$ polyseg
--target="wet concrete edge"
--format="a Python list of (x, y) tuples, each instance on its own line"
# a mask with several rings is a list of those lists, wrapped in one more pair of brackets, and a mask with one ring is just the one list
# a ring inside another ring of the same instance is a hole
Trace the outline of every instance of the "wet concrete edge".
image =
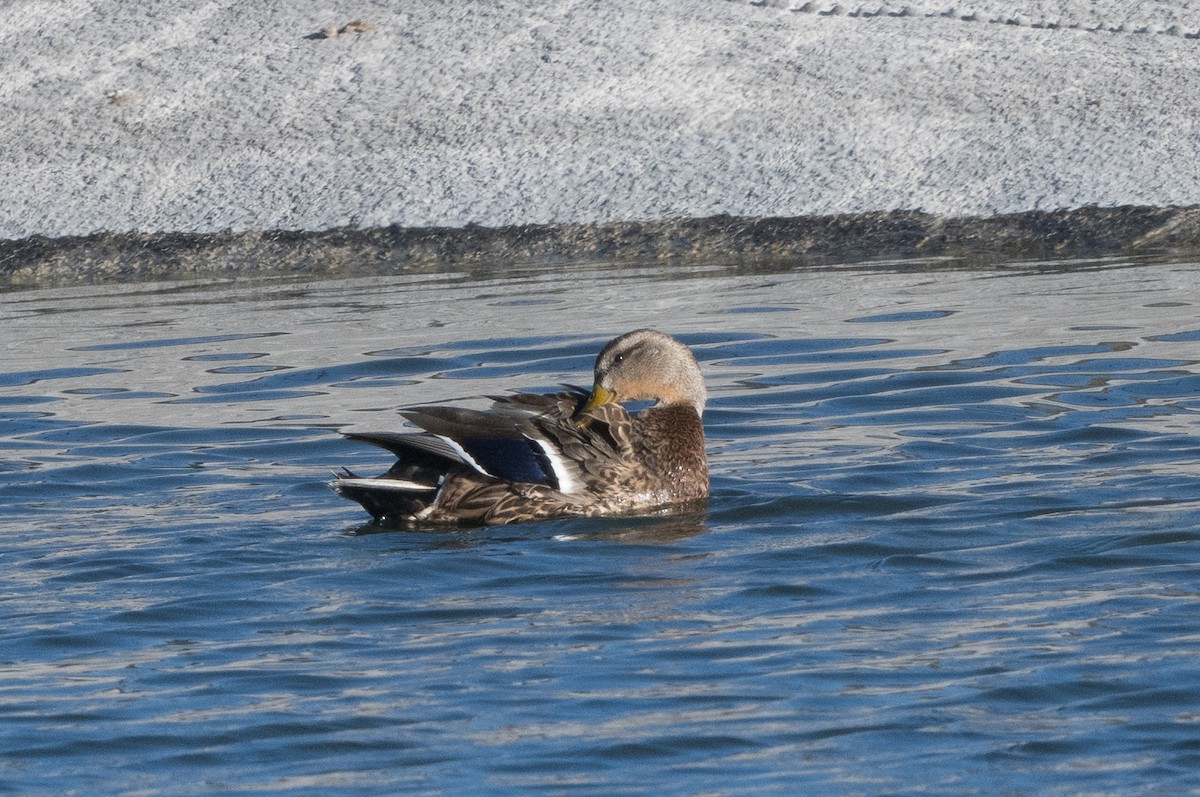
[(787, 218), (720, 217), (598, 224), (557, 224), (488, 228), (342, 228), (323, 231), (264, 231), (212, 233), (107, 233), (61, 238), (37, 237), (0, 241), (0, 289), (189, 279), (270, 277), (288, 275), (322, 277), (438, 272), (449, 269), (481, 269), (494, 275), (510, 264), (554, 266), (574, 262), (606, 263), (661, 262), (666, 269), (674, 262), (761, 263), (790, 268), (826, 268), (885, 260), (945, 259), (944, 267), (970, 268), (1017, 260), (1082, 260), (1125, 255), (1161, 255), (1183, 258), (1200, 253), (1200, 207), (1094, 207), (982, 217), (947, 217), (912, 211)]

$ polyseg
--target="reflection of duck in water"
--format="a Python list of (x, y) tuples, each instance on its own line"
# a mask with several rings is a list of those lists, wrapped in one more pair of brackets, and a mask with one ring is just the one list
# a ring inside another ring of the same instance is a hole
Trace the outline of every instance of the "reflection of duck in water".
[[(377, 520), (390, 523), (499, 524), (554, 517), (587, 516), (645, 511), (706, 499), (710, 490), (701, 417), (707, 398), (703, 378), (695, 358), (686, 346), (664, 333), (642, 329), (622, 335), (606, 345), (596, 360), (592, 391), (576, 388), (550, 395), (520, 393), (497, 399), (489, 411), (427, 406), (402, 413), (424, 431), (413, 433), (351, 433), (346, 436), (387, 448), (399, 459), (385, 475), (363, 479), (347, 471), (330, 484), (339, 494), (359, 502)], [(632, 416), (618, 402), (652, 400), (655, 404)]]

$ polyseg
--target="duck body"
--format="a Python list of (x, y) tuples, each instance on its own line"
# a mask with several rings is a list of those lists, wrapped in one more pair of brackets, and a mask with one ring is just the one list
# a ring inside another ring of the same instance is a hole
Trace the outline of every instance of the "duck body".
[[(380, 477), (362, 478), (347, 472), (331, 482), (337, 493), (359, 502), (377, 521), (391, 525), (466, 525), (499, 524), (557, 517), (579, 517), (651, 511), (705, 500), (709, 491), (702, 416), (706, 395), (697, 363), (687, 348), (670, 336), (650, 330), (635, 330), (610, 342), (597, 359), (592, 390), (573, 387), (549, 395), (521, 393), (496, 398), (488, 411), (436, 406), (413, 409), (401, 413), (421, 431), (405, 433), (350, 433), (346, 437), (380, 446), (396, 454), (397, 462)], [(625, 411), (622, 400), (650, 400), (656, 403), (636, 414)]]

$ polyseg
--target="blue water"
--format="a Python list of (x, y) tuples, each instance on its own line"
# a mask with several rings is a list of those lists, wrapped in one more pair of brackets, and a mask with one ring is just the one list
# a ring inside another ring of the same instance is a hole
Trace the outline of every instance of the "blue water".
[[(1174, 795), (1200, 792), (1200, 266), (1105, 261), (954, 271), (916, 262), (806, 273), (713, 268), (571, 269), (313, 282), (176, 284), (22, 292), (0, 296), (5, 341), (0, 387), (0, 794), (696, 794)], [(387, 454), (339, 439), (337, 429), (400, 429), (398, 407), (587, 380), (594, 352), (613, 334), (650, 323), (692, 344), (707, 375), (714, 497), (705, 513), (671, 517), (550, 522), (448, 533), (382, 532), (324, 485), (332, 469), (384, 470)]]

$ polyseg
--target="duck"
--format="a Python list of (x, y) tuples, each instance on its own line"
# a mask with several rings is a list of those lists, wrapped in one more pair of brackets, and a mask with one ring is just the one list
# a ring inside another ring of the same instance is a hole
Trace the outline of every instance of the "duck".
[[(481, 410), (450, 406), (422, 406), (400, 412), (417, 430), (400, 432), (348, 432), (346, 438), (384, 448), (396, 457), (395, 465), (378, 477), (360, 477), (345, 469), (329, 483), (337, 493), (362, 505), (376, 523), (388, 526), (487, 526), (556, 518), (656, 513), (705, 503), (710, 493), (703, 420), (707, 394), (702, 372), (692, 351), (676, 338), (654, 329), (638, 329), (618, 336), (602, 348), (595, 361), (591, 389), (563, 384), (564, 391), (544, 394), (522, 392), (490, 397), (491, 407)], [(632, 414), (624, 403), (651, 402)]]

